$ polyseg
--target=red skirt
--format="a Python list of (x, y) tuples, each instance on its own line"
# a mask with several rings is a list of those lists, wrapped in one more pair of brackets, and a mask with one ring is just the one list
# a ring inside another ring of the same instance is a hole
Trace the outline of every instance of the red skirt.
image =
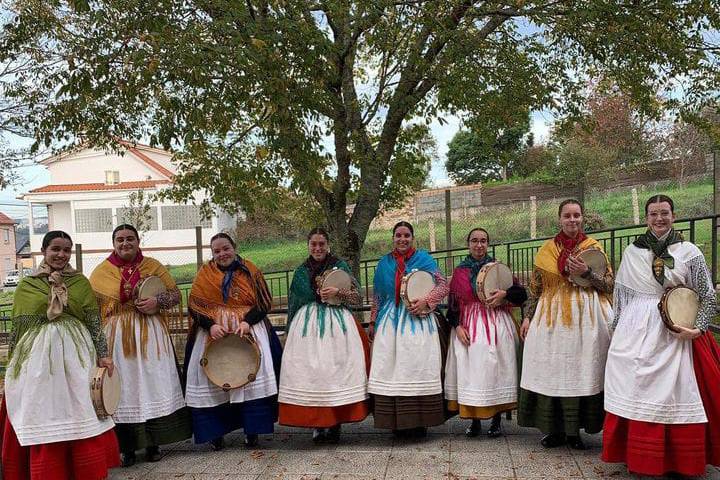
[(602, 460), (613, 463), (626, 463), (630, 472), (643, 475), (661, 475), (672, 472), (688, 476), (699, 476), (704, 474), (707, 464), (720, 465), (720, 348), (715, 341), (712, 333), (708, 332), (693, 341), (693, 364), (700, 395), (709, 422), (700, 424), (662, 424), (631, 420), (607, 412), (604, 424)]
[(4, 397), (0, 406), (0, 454), (2, 462), (2, 479), (9, 480), (100, 480), (107, 478), (109, 469), (120, 465), (119, 446), (113, 429), (94, 437), (77, 440), (35, 445), (24, 447), (20, 445), (15, 432), (8, 418)]

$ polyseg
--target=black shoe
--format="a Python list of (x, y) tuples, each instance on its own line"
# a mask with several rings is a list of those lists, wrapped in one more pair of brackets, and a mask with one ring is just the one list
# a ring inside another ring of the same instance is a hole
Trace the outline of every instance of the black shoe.
[(555, 448), (564, 445), (566, 442), (566, 438), (564, 433), (553, 433), (544, 436), (541, 440), (541, 445), (546, 448)]
[(586, 450), (586, 447), (579, 434), (578, 435), (568, 436), (567, 437), (567, 443), (570, 448), (577, 450)]
[(225, 446), (224, 441), (224, 437), (222, 436), (212, 440), (209, 442), (211, 447), (213, 451), (218, 451), (223, 450)]
[(159, 446), (150, 446), (145, 449), (145, 457), (146, 461), (151, 462), (158, 462), (162, 457)]
[(256, 434), (246, 434), (244, 442), (244, 446), (247, 448), (252, 448), (257, 446), (258, 444), (258, 435)]
[(326, 435), (326, 430), (323, 428), (315, 428), (313, 431), (312, 438), (313, 442), (317, 444), (322, 443), (325, 441)]
[(409, 438), (412, 434), (413, 433), (413, 429), (396, 429), (392, 431), (394, 436), (397, 438), (401, 438), (401, 439), (405, 438)]
[(136, 462), (136, 456), (134, 452), (123, 452), (121, 455), (121, 464), (123, 468), (129, 467), (133, 466)]
[(482, 429), (481, 422), (479, 419), (473, 419), (471, 424), (465, 431), (465, 435), (468, 437), (476, 437), (482, 433)]
[(496, 438), (502, 436), (501, 419), (501, 414), (496, 414), (492, 419), (491, 425), (488, 430), (486, 434), (488, 438)]
[(341, 427), (339, 424), (328, 429), (325, 435), (325, 441), (330, 444), (335, 444), (339, 443), (340, 435), (341, 431)]

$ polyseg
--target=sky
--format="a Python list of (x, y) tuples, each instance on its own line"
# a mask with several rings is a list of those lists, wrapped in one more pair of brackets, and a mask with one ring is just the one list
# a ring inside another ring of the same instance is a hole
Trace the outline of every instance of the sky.
[[(40, 187), (50, 183), (50, 178), (47, 170), (41, 164), (28, 167), (21, 168), (19, 172), (22, 179), (18, 184), (4, 190), (0, 191), (0, 211), (13, 218), (27, 217), (27, 209), (17, 197), (31, 189)], [(431, 125), (431, 130), (437, 142), (438, 150), (438, 158), (433, 162), (430, 174), (431, 184), (435, 187), (443, 187), (452, 185), (452, 181), (448, 177), (445, 167), (446, 156), (448, 148), (448, 144), (460, 127), (460, 120), (456, 117), (446, 117), (446, 122), (443, 126), (435, 120)], [(548, 140), (551, 127), (554, 121), (552, 114), (546, 111), (532, 112), (531, 119), (531, 130), (534, 135), (535, 143), (544, 143)], [(12, 146), (17, 148), (28, 144), (29, 142), (16, 138), (11, 140)]]

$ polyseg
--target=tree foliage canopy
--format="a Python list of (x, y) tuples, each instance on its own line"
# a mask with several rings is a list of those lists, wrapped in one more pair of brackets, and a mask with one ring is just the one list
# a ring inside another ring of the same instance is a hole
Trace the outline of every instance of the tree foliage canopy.
[[(449, 113), (468, 118), (508, 118), (528, 109), (547, 108), (573, 110), (588, 77), (610, 77), (645, 110), (658, 109), (657, 94), (672, 87), (671, 78), (689, 80), (688, 99), (699, 103), (719, 83), (714, 54), (705, 32), (720, 27), (718, 1), (646, 2), (529, 0), (492, 2), (464, 0), (289, 1), (285, 0), (54, 0), (5, 0), (11, 17), (0, 38), (2, 61), (28, 59), (34, 67), (16, 77), (10, 93), (24, 100), (30, 109), (22, 120), (32, 128), (38, 146), (75, 142), (80, 134), (95, 145), (106, 145), (118, 138), (141, 139), (176, 150), (181, 169), (175, 198), (188, 198), (196, 187), (207, 190), (212, 200), (225, 209), (248, 208), (279, 185), (288, 185), (313, 197), (324, 211), (340, 252), (356, 260), (372, 219), (405, 179), (404, 170), (428, 159), (427, 150), (410, 141), (420, 126)], [(352, 197), (357, 205), (348, 219), (345, 206)]]

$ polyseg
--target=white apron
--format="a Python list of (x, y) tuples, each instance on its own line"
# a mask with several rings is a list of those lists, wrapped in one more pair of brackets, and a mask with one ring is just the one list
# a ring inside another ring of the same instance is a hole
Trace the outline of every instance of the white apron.
[[(112, 429), (114, 424), (111, 418), (99, 420), (93, 406), (90, 394), (90, 382), (96, 366), (96, 355), (89, 332), (78, 320), (61, 320), (43, 325), (34, 340), (29, 356), (23, 364), (16, 379), (12, 374), (16, 359), (10, 360), (5, 381), (5, 396), (9, 418), (21, 446), (26, 446), (90, 438)], [(18, 343), (18, 347), (31, 340), (30, 336), (24, 335)], [(76, 333), (81, 332), (75, 344), (70, 328)]]
[[(469, 310), (466, 314), (472, 323), (471, 331), (477, 330), (474, 341), (468, 347), (461, 343), (456, 334), (456, 329), (452, 329), (445, 371), (445, 399), (456, 401), (463, 406), (486, 407), (516, 402), (518, 385), (517, 356), (519, 341), (516, 326), (509, 313), (501, 309), (486, 309), (481, 303), (474, 303), (467, 306)], [(485, 311), (488, 318), (486, 326), (481, 318), (481, 309)]]
[[(563, 324), (562, 303), (560, 292), (550, 299), (545, 296), (541, 297), (534, 315), (524, 344), (521, 388), (547, 396), (564, 397), (591, 396), (603, 391), (605, 366), (610, 339), (608, 323), (612, 320), (612, 308), (609, 302), (602, 300), (598, 292), (592, 288), (573, 289), (570, 305), (572, 322), (568, 327)], [(552, 326), (548, 326), (546, 317), (544, 318), (545, 306), (548, 301), (552, 304), (551, 314), (553, 318)]]
[(367, 389), (367, 378), (363, 345), (354, 319), (350, 311), (343, 307), (318, 305), (315, 301), (301, 307), (295, 315), (290, 327), (284, 351), (280, 377), (279, 402), (293, 405), (327, 407), (340, 406), (359, 402), (368, 398)]
[[(154, 316), (146, 316), (133, 322), (137, 355), (133, 357), (125, 357), (122, 346), (123, 328), (118, 319), (111, 316), (106, 323), (105, 332), (110, 343), (114, 345), (112, 357), (116, 367), (121, 375), (122, 381), (120, 402), (113, 418), (117, 423), (142, 423), (148, 420), (169, 415), (185, 406), (177, 370), (172, 342), (162, 325), (160, 317)], [(147, 355), (144, 359), (141, 354), (141, 322), (148, 322)], [(115, 330), (115, 338), (111, 340), (113, 322), (120, 323)]]
[(434, 314), (418, 317), (414, 317), (407, 311), (402, 301), (397, 307), (391, 299), (383, 305), (377, 315), (374, 342), (373, 340), (371, 369), (368, 387), (369, 393), (387, 396), (424, 396), (442, 393), (441, 373), (442, 363), (440, 342)]
[(186, 402), (189, 407), (199, 408), (212, 407), (226, 403), (238, 403), (272, 396), (278, 393), (267, 329), (266, 330), (265, 322), (261, 321), (251, 327), (251, 332), (260, 351), (260, 366), (255, 380), (242, 387), (226, 391), (210, 382), (208, 378), (200, 364), (209, 336), (208, 331), (199, 327), (188, 366), (186, 392)]
[(669, 246), (668, 251), (675, 259), (673, 269), (665, 268), (665, 282), (663, 286), (656, 282), (651, 273), (652, 251), (629, 245), (625, 250), (616, 281), (616, 304), (620, 308), (618, 321), (608, 355), (605, 386), (605, 410), (621, 417), (633, 420), (670, 424), (703, 423), (707, 421), (695, 376), (692, 357), (692, 341), (676, 339), (662, 323), (658, 305), (665, 288), (680, 285), (692, 286), (686, 262), (703, 254), (691, 242), (682, 242)]

